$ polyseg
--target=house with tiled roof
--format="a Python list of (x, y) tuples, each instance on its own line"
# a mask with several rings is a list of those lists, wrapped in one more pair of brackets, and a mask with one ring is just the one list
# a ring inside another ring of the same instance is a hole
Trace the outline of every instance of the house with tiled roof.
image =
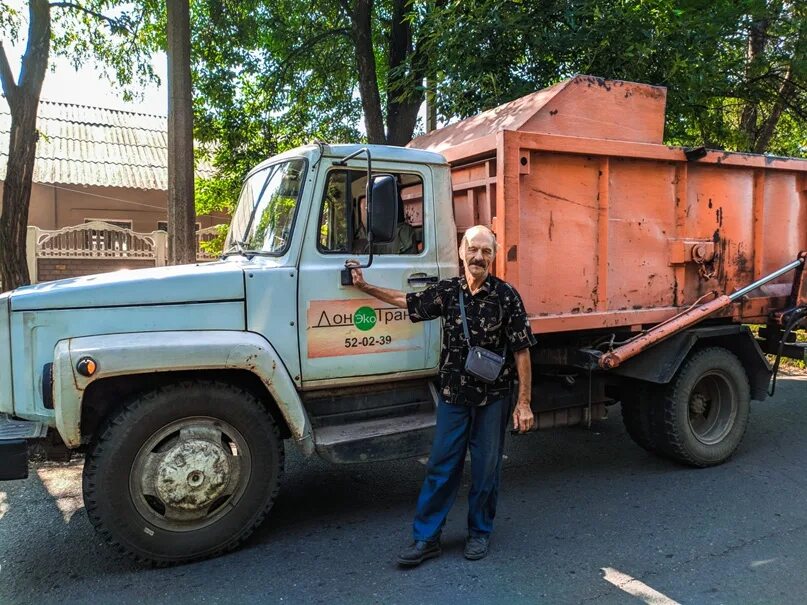
[[(99, 220), (140, 232), (150, 232), (167, 227), (167, 117), (43, 100), (40, 104), (37, 124), (40, 134), (37, 148), (29, 217), (29, 223), (42, 229), (56, 229)], [(11, 116), (4, 98), (0, 98), (0, 181), (4, 181), (7, 164)], [(202, 228), (229, 221), (226, 215), (199, 216), (198, 224)], [(213, 175), (210, 166), (197, 166), (197, 178)]]

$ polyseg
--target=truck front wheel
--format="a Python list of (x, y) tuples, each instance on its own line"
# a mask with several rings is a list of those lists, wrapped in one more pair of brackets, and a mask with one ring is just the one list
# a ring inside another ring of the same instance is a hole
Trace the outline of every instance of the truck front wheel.
[(178, 563), (211, 557), (234, 548), (249, 536), (268, 513), (278, 492), (284, 461), (284, 449), (276, 424), (267, 410), (252, 394), (227, 383), (207, 381), (185, 381), (160, 388), (137, 398), (110, 420), (90, 449), (85, 462), (83, 482), (85, 506), (90, 520), (107, 542), (139, 560), (158, 565)]
[(695, 352), (682, 366), (673, 379), (664, 389), (661, 413), (654, 416), (655, 432), (655, 442), (660, 452), (678, 461), (697, 467), (705, 467), (722, 463), (732, 455), (741, 442), (747, 427), (750, 410), (750, 390), (747, 375), (739, 359), (729, 350), (719, 347), (712, 347)]

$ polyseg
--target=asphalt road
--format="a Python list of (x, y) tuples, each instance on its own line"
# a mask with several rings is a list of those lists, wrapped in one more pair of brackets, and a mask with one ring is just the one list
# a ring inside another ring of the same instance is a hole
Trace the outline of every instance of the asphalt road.
[(301, 458), (290, 450), (283, 490), (269, 519), (240, 550), (214, 560), (167, 569), (141, 568), (102, 545), (84, 514), (80, 494), (81, 463), (38, 465), (27, 481), (0, 483), (0, 603), (353, 603), (642, 603), (805, 603), (807, 592), (807, 376), (781, 379), (775, 399), (753, 407), (751, 423), (740, 449), (728, 463), (713, 469), (693, 470), (654, 457), (633, 444), (623, 430), (618, 409), (591, 430), (576, 428), (509, 438), (499, 510), (489, 558), (474, 563), (463, 559), (466, 483), (444, 532), (444, 555), (413, 570), (400, 570), (393, 562), (398, 550), (408, 542), (412, 512), (425, 467), (416, 460), (341, 467)]

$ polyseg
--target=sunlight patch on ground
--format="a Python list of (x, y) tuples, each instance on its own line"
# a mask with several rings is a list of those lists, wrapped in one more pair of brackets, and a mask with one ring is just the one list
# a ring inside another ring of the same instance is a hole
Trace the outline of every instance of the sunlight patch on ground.
[(0, 492), (0, 518), (1, 520), (7, 511), (8, 511), (9, 505), (7, 501), (7, 492)]
[(601, 570), (604, 572), (604, 579), (618, 588), (650, 605), (680, 605), (679, 603), (671, 599), (665, 595), (651, 588), (642, 582), (613, 568), (606, 567)]
[(56, 467), (45, 467), (37, 469), (37, 473), (43, 485), (54, 500), (66, 523), (68, 523), (75, 512), (83, 508), (83, 502), (81, 490), (81, 477), (82, 469), (80, 465), (66, 467), (62, 466)]

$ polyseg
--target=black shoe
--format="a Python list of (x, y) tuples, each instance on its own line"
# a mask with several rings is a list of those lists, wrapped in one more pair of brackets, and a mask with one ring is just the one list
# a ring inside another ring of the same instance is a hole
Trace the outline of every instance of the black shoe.
[(439, 539), (428, 541), (415, 541), (399, 555), (397, 560), (399, 565), (406, 566), (416, 566), (427, 559), (437, 557), (442, 553)]
[(489, 544), (489, 536), (469, 536), (466, 541), (464, 553), (465, 558), (471, 560), (478, 560), (483, 558), (488, 554)]

